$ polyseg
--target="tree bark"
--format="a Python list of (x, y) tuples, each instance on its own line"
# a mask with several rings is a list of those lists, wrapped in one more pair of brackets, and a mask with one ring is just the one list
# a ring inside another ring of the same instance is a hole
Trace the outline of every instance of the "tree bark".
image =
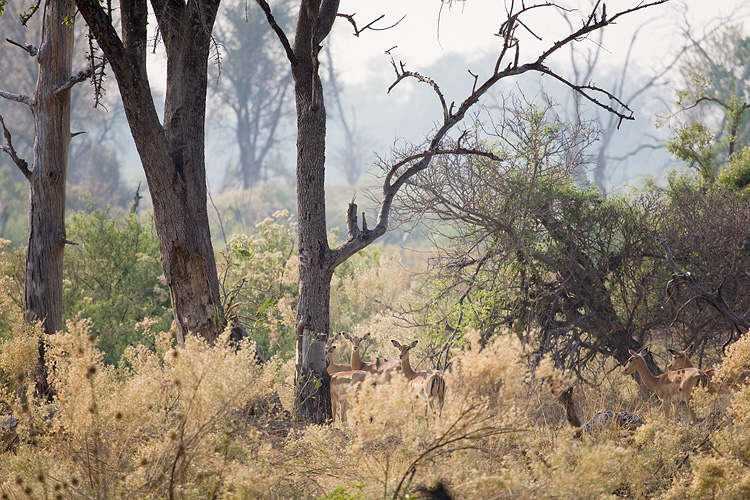
[[(292, 67), (295, 91), (295, 101), (297, 116), (297, 164), (298, 244), (300, 263), (299, 301), (297, 315), (298, 324), (307, 323), (310, 327), (301, 329), (297, 339), (298, 362), (295, 377), (296, 393), (295, 400), (296, 414), (308, 422), (321, 423), (330, 417), (330, 405), (323, 404), (330, 392), (328, 388), (311, 382), (315, 380), (326, 382), (325, 347), (329, 325), (330, 284), (334, 268), (330, 263), (325, 210), (325, 152), (326, 116), (321, 83), (317, 69), (317, 56), (321, 46), (313, 39), (320, 0), (303, 1), (299, 13), (294, 48), (296, 63)], [(322, 337), (317, 336), (316, 332), (325, 333)]]
[(171, 296), (177, 336), (181, 342), (188, 333), (200, 335), (212, 343), (223, 330), (226, 322), (221, 306), (219, 285), (208, 220), (204, 146), (207, 69), (211, 32), (220, 0), (193, 1), (153, 0), (152, 4), (167, 53), (167, 85), (163, 126), (159, 120), (146, 72), (146, 52), (148, 12), (146, 0), (123, 0), (121, 4), (122, 20), (122, 40), (118, 35), (110, 18), (97, 0), (76, 0), (76, 4), (92, 31), (114, 72), (123, 102), (130, 129), (142, 162), (153, 201), (155, 222), (164, 272)]
[[(25, 278), (25, 307), (28, 315), (33, 319), (42, 321), (45, 334), (52, 334), (62, 329), (63, 254), (66, 242), (65, 219), (65, 202), (71, 107), (70, 90), (56, 91), (71, 78), (74, 31), (72, 23), (75, 13), (75, 6), (70, 2), (49, 1), (45, 2), (41, 42), (37, 56), (39, 71), (36, 88), (30, 103), (34, 117), (35, 131), (32, 169), (26, 172), (30, 187), (29, 230)], [(37, 393), (46, 396), (49, 390), (44, 359), (44, 344), (40, 342), (38, 366), (35, 374)]]

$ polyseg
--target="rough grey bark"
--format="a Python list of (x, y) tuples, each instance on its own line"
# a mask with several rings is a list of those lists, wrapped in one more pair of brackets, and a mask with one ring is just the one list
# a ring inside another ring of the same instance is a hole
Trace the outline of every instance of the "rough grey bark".
[(128, 121), (146, 176), (153, 203), (155, 223), (165, 276), (170, 290), (177, 334), (180, 341), (189, 333), (202, 336), (210, 342), (215, 340), (226, 324), (220, 301), (220, 291), (208, 221), (204, 147), (207, 69), (211, 40), (211, 32), (220, 0), (189, 1), (151, 0), (167, 55), (167, 83), (163, 125), (159, 119), (151, 93), (146, 67), (148, 8), (145, 0), (122, 0), (121, 5), (121, 39), (111, 19), (98, 0), (77, 0), (76, 4), (113, 69), (123, 102)]
[[(70, 90), (76, 81), (72, 76), (72, 58), (74, 43), (73, 21), (76, 7), (71, 3), (47, 0), (43, 7), (41, 42), (36, 54), (39, 70), (35, 91), (30, 97), (1, 92), (2, 96), (28, 105), (33, 113), (35, 132), (32, 167), (18, 157), (12, 145), (9, 132), (3, 123), (7, 144), (3, 149), (7, 151), (29, 182), (29, 212), (25, 278), (25, 308), (29, 319), (41, 321), (45, 334), (53, 334), (62, 329), (63, 252), (66, 242), (65, 219), (65, 203), (71, 108)], [(38, 365), (34, 375), (37, 393), (45, 397), (49, 391), (44, 360), (44, 343), (40, 341)], [(27, 52), (34, 56), (34, 47), (26, 46)]]
[[(298, 324), (309, 321), (310, 330), (304, 329), (297, 342), (300, 357), (295, 379), (297, 388), (296, 407), (298, 416), (311, 422), (321, 422), (330, 416), (323, 405), (319, 403), (327, 398), (311, 397), (310, 390), (317, 385), (310, 381), (317, 379), (326, 381), (325, 350), (325, 337), (319, 339), (315, 332), (329, 333), (329, 321), (330, 284), (334, 268), (330, 263), (325, 208), (325, 153), (326, 113), (321, 82), (318, 74), (317, 59), (320, 47), (314, 36), (317, 15), (320, 10), (321, 0), (313, 0), (309, 2), (303, 1), (300, 9), (295, 37), (294, 54), (296, 64), (292, 65), (297, 116), (297, 192), (300, 269), (299, 298), (297, 316)], [(329, 394), (329, 387), (317, 393)]]

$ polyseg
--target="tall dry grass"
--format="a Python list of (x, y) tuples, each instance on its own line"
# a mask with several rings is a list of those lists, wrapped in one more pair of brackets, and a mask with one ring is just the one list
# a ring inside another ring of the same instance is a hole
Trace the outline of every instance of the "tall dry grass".
[[(83, 498), (371, 499), (418, 498), (419, 489), (443, 483), (456, 499), (745, 498), (750, 497), (750, 387), (728, 395), (711, 395), (701, 388), (695, 401), (702, 422), (694, 426), (666, 420), (656, 400), (644, 400), (636, 384), (613, 365), (606, 363), (593, 386), (574, 385), (575, 403), (583, 421), (601, 409), (637, 412), (647, 423), (633, 432), (613, 427), (582, 435), (569, 426), (549, 387), (573, 382), (545, 361), (533, 375), (528, 368), (529, 353), (512, 335), (502, 335), (482, 349), (471, 334), (469, 348), (455, 353), (453, 369), (445, 374), (448, 391), (443, 413), (438, 419), (400, 376), (390, 382), (368, 381), (352, 396), (349, 423), (304, 426), (290, 417), (292, 365), (274, 359), (262, 368), (255, 364), (250, 344), (237, 348), (223, 337), (212, 348), (193, 336), (180, 348), (169, 333), (152, 333), (153, 347), (130, 347), (121, 368), (104, 365), (85, 321), (68, 323), (64, 332), (47, 339), (52, 384), (56, 394), (53, 402), (23, 401), (18, 390), (34, 365), (39, 331), (26, 325), (0, 345), (3, 410), (17, 417), (17, 440), (0, 452), (0, 491), (3, 498)], [(743, 366), (748, 340), (743, 338), (727, 356), (726, 367)]]

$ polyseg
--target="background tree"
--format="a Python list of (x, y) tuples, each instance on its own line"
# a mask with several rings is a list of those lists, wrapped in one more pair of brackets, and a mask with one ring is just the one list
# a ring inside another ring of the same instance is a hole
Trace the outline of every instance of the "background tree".
[[(247, 8), (242, 2), (225, 6), (221, 11), (214, 30), (215, 41), (226, 54), (214, 69), (217, 73), (217, 84), (212, 87), (212, 96), (216, 103), (216, 121), (226, 128), (224, 112), (229, 110), (235, 121), (229, 126), (235, 133), (234, 140), (239, 148), (239, 154), (235, 161), (225, 171), (224, 188), (239, 187), (243, 189), (249, 189), (268, 177), (280, 174), (279, 148), (284, 136), (291, 128), (291, 123), (287, 123), (291, 109), (291, 75), (281, 62), (283, 58), (283, 50), (273, 39), (274, 34), (266, 22), (262, 10)], [(277, 5), (277, 20), (286, 30), (292, 23), (292, 1), (286, 0)]]
[[(587, 166), (588, 171), (578, 173), (585, 178), (590, 178), (605, 195), (617, 184), (615, 177), (618, 162), (646, 152), (661, 149), (663, 141), (649, 134), (646, 128), (648, 120), (641, 120), (640, 126), (634, 123), (627, 124), (632, 133), (642, 136), (629, 151), (622, 149), (622, 133), (617, 134), (620, 129), (620, 121), (618, 117), (599, 108), (590, 109), (579, 94), (572, 94), (573, 111), (568, 121), (583, 120), (600, 130), (597, 145), (598, 152), (594, 162)], [(650, 30), (659, 29), (654, 26), (659, 18), (652, 18), (639, 26), (633, 33), (628, 43), (628, 49), (623, 66), (605, 76), (608, 87), (633, 109), (642, 108), (644, 114), (648, 114), (646, 103), (659, 99), (660, 91), (666, 88), (669, 76), (684, 50), (680, 51), (658, 68), (645, 70), (637, 65), (642, 36)], [(591, 81), (595, 74), (606, 45), (605, 32), (601, 31), (596, 34), (596, 43), (570, 45), (570, 64), (571, 80), (579, 85), (584, 85)], [(563, 20), (568, 24), (569, 29), (573, 29), (570, 18), (563, 16)]]
[(576, 29), (534, 56), (521, 52), (521, 32), (527, 28), (520, 20), (537, 8), (566, 10), (555, 4), (512, 6), (498, 33), (501, 43), (496, 63), (488, 78), (480, 81), (478, 76), (470, 95), (458, 105), (447, 103), (435, 82), (394, 62), (396, 80), (391, 88), (406, 79), (412, 78), (430, 85), (439, 97), (444, 118), (424, 146), (414, 148), (390, 164), (386, 170), (380, 207), (375, 227), (369, 230), (364, 219), (359, 227), (357, 207), (352, 201), (347, 212), (348, 238), (340, 247), (330, 248), (327, 238), (324, 189), (326, 112), (320, 75), (320, 50), (338, 14), (339, 2), (335, 0), (301, 0), (293, 47), (286, 35), (276, 22), (265, 0), (258, 0), (286, 51), (294, 78), (298, 131), (297, 156), (300, 280), (298, 319), (296, 394), (297, 412), (305, 421), (322, 422), (329, 414), (327, 375), (325, 371), (325, 339), (329, 330), (330, 290), (331, 278), (336, 267), (383, 235), (386, 231), (394, 198), (402, 186), (416, 174), (428, 168), (435, 157), (447, 154), (486, 154), (481, 151), (468, 149), (459, 141), (452, 147), (445, 142), (449, 135), (462, 121), (468, 111), (499, 81), (529, 72), (545, 74), (567, 85), (587, 98), (626, 119), (632, 119), (631, 113), (615, 98), (614, 108), (608, 104), (613, 95), (593, 86), (579, 86), (569, 82), (548, 67), (554, 54), (564, 47), (610, 25), (625, 15), (664, 2), (660, 1), (645, 3), (614, 13), (597, 4)]
[(750, 140), (750, 130), (747, 114), (750, 103), (750, 38), (744, 35), (742, 25), (734, 23), (721, 25), (702, 38), (695, 36), (688, 26), (683, 30), (690, 44), (680, 66), (684, 87), (677, 92), (678, 113), (683, 114), (687, 117), (673, 125), (676, 134), (667, 144), (669, 151), (702, 173), (705, 180), (712, 182), (716, 179), (721, 165), (726, 165), (728, 158)]
[(155, 227), (159, 238), (161, 259), (170, 292), (178, 340), (191, 332), (212, 341), (223, 331), (226, 322), (221, 305), (219, 285), (207, 214), (207, 192), (205, 166), (205, 128), (207, 69), (212, 43), (211, 33), (220, 0), (178, 2), (170, 0), (153, 0), (151, 4), (157, 21), (159, 38), (164, 43), (167, 60), (167, 80), (163, 123), (159, 119), (146, 70), (146, 52), (148, 40), (148, 8), (145, 1), (122, 1), (120, 10), (119, 33), (112, 12), (95, 0), (77, 0), (76, 5), (87, 22), (115, 75), (129, 124), (146, 176), (153, 204)]

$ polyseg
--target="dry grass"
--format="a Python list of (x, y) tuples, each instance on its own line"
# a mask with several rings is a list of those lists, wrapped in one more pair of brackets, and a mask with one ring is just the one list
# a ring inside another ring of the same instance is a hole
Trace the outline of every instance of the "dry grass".
[[(283, 412), (266, 408), (277, 392), (284, 407), (291, 405), (290, 377), (293, 367), (276, 360), (261, 368), (255, 365), (248, 345), (236, 350), (223, 339), (212, 348), (192, 336), (183, 348), (177, 348), (170, 334), (153, 334), (154, 348), (137, 347), (127, 350), (127, 366), (117, 369), (104, 365), (84, 322), (71, 322), (65, 332), (49, 339), (48, 353), (55, 368), (51, 380), (57, 396), (52, 404), (23, 404), (16, 391), (20, 373), (29, 373), (39, 332), (26, 326), (0, 347), (4, 402), (18, 419), (18, 442), (0, 456), (0, 490), (4, 498), (82, 498), (377, 499), (412, 498), (418, 487), (445, 483), (455, 498), (537, 499), (604, 498), (747, 498), (750, 493), (750, 388), (745, 387), (731, 395), (720, 396), (697, 390), (696, 407), (704, 420), (696, 426), (665, 421), (657, 402), (643, 400), (635, 383), (613, 366), (604, 369), (595, 387), (575, 386), (576, 405), (583, 421), (601, 409), (636, 411), (647, 423), (634, 432), (612, 427), (577, 437), (548, 387), (571, 382), (548, 363), (542, 363), (533, 378), (527, 369), (527, 351), (508, 334), (481, 350), (477, 344), (455, 356), (453, 370), (445, 375), (448, 389), (443, 415), (437, 419), (400, 376), (388, 384), (365, 384), (351, 399), (349, 423), (319, 426), (301, 426)], [(725, 365), (741, 369), (747, 349), (732, 350)]]

